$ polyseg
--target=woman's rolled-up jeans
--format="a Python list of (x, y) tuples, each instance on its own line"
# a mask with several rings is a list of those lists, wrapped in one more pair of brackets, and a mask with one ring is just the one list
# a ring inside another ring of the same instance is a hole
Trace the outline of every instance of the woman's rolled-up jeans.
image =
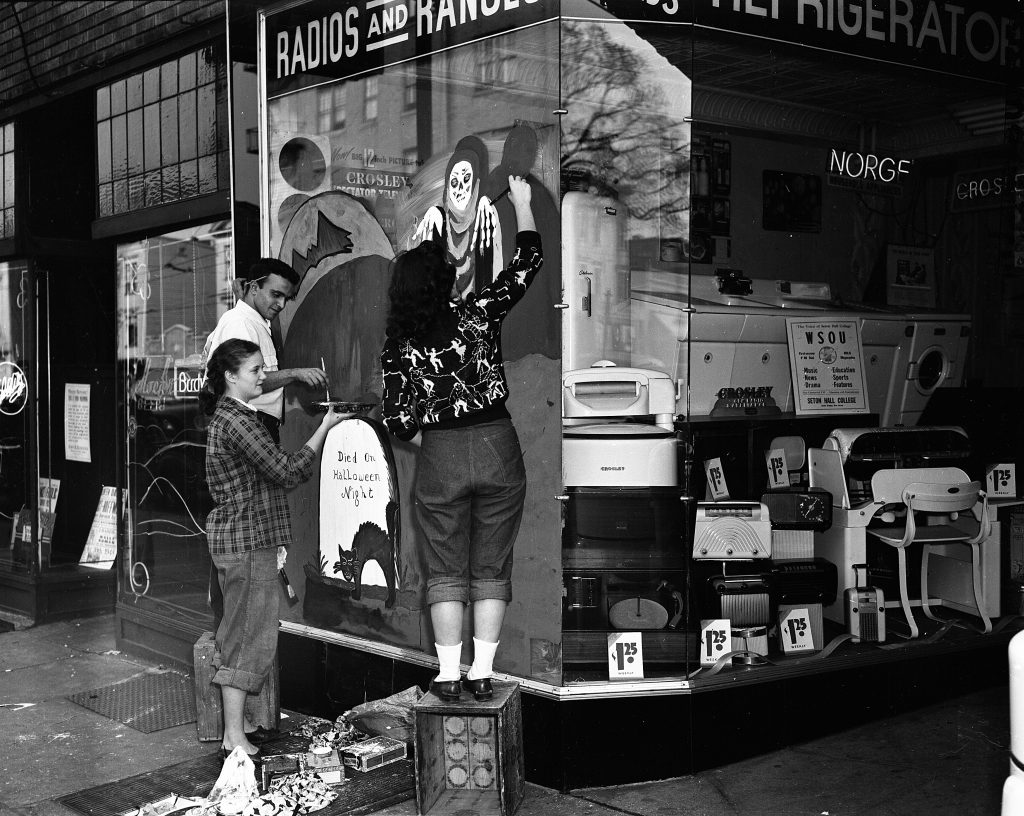
[(216, 634), (217, 652), (214, 661), (215, 673), (212, 681), (219, 685), (237, 688), (253, 694), (260, 692), (274, 665), (277, 651), (280, 593), (277, 563), (277, 547), (266, 547), (242, 553), (211, 554), (224, 596), (224, 612)]
[(526, 476), (518, 435), (508, 418), (472, 426), (448, 430), (428, 429), (423, 434), (415, 487), (416, 515), (425, 539), (428, 604), (449, 601), (473, 602), (486, 599), (511, 600), (511, 579), (514, 543), (522, 517), (526, 488)]

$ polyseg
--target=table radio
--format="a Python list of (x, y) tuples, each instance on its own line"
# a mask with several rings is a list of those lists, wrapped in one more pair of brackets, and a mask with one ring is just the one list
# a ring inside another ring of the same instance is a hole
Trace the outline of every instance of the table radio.
[(771, 558), (771, 525), (767, 506), (760, 502), (732, 501), (728, 502), (700, 502), (697, 507), (694, 531), (693, 559), (714, 561), (762, 559)]

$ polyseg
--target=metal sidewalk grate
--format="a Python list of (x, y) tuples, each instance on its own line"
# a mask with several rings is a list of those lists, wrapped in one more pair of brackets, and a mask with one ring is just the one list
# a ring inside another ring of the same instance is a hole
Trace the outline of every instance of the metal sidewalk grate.
[(143, 733), (148, 733), (196, 721), (196, 708), (194, 687), (191, 676), (172, 672), (144, 674), (123, 682), (69, 695), (68, 700)]

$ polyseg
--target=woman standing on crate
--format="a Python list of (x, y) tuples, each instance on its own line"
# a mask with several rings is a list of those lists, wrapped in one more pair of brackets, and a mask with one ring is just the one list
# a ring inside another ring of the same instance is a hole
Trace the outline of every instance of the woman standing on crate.
[[(519, 441), (506, 406), (508, 387), (501, 359), (500, 338), (502, 320), (523, 296), (542, 265), (542, 251), (532, 212), (530, 185), (520, 177), (509, 176), (509, 195), (519, 226), (514, 257), (494, 281), (462, 300), (454, 296), (456, 272), (440, 243), (428, 240), (394, 259), (386, 342), (381, 355), (384, 383), (383, 418), (391, 434), (421, 446), (415, 488), (416, 514), (426, 542), (427, 595), (440, 669), (430, 688), (442, 700), (457, 701), (463, 686), (478, 700), (490, 699), (492, 669), (506, 607), (511, 597), (512, 550), (522, 515), (527, 481)], [(463, 614), (466, 603), (473, 604), (474, 662), (463, 683), (460, 672)]]
[(207, 434), (206, 477), (214, 504), (206, 523), (208, 545), (224, 596), (224, 614), (216, 634), (217, 650), (213, 682), (221, 686), (224, 718), (223, 747), (225, 755), (239, 745), (252, 757), (259, 753), (245, 728), (244, 711), (247, 694), (259, 694), (276, 661), (280, 590), (278, 573), (291, 540), (290, 515), (285, 492), (310, 477), (329, 430), (350, 415), (329, 411), (304, 446), (294, 453), (287, 453), (276, 445), (249, 402), (262, 393), (264, 362), (258, 345), (247, 340), (231, 339), (220, 344), (211, 354), (200, 402), (205, 414), (212, 415)]

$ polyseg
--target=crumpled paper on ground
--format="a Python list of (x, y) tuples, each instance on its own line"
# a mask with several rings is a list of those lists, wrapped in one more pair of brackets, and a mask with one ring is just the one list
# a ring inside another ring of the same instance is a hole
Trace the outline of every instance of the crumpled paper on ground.
[(341, 718), (370, 736), (385, 736), (411, 743), (414, 738), (414, 706), (425, 693), (417, 686), (412, 686), (404, 690), (385, 698), (364, 703), (344, 713)]
[(241, 813), (247, 804), (260, 795), (256, 781), (254, 764), (246, 751), (240, 746), (236, 746), (225, 760), (220, 774), (206, 800), (211, 804), (216, 804), (222, 814)]

